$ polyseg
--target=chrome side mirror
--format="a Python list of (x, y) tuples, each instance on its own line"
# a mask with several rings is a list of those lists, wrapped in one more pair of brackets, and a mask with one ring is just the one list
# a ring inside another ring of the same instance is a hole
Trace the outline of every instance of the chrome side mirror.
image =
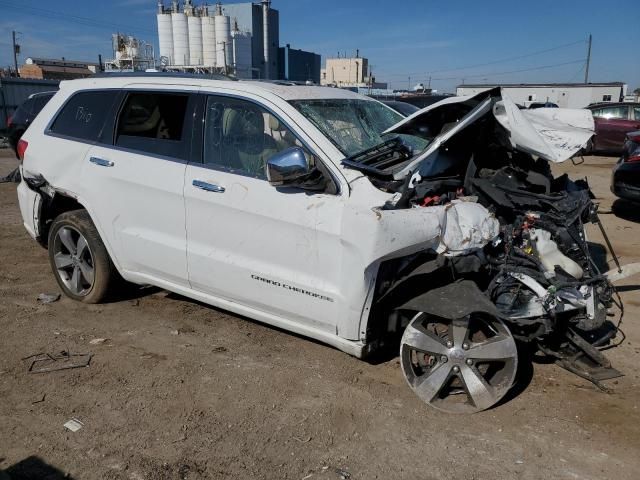
[(270, 184), (274, 186), (296, 186), (296, 183), (301, 180), (309, 174), (311, 170), (308, 160), (303, 150), (299, 147), (290, 147), (274, 155), (267, 160), (266, 169), (267, 178)]

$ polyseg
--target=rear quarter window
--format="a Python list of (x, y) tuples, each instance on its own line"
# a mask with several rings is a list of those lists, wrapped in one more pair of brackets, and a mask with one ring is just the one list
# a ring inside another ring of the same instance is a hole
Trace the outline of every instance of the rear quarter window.
[(76, 139), (94, 142), (98, 140), (106, 119), (118, 94), (118, 91), (112, 90), (94, 91), (80, 92), (73, 95), (64, 105), (51, 126), (50, 131), (56, 134), (71, 137)]

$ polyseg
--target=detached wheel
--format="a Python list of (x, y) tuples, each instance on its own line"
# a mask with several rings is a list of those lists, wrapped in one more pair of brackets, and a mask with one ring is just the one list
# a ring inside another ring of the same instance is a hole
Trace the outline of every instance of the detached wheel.
[(489, 408), (501, 400), (514, 384), (517, 372), (518, 354), (515, 341), (505, 324), (499, 319), (485, 313), (476, 313), (459, 320), (449, 320), (418, 312), (407, 327), (402, 337), (400, 353), (402, 370), (409, 385), (420, 398), (434, 408), (450, 413), (475, 413)]
[(67, 296), (75, 300), (87, 303), (99, 303), (106, 298), (117, 277), (117, 272), (95, 227), (88, 213), (84, 210), (77, 210), (61, 214), (55, 219), (50, 229), (48, 242), (50, 263), (55, 277), (60, 287)]

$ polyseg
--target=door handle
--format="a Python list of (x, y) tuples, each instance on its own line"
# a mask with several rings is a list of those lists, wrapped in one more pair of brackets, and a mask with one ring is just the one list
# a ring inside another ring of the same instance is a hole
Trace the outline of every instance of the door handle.
[(193, 180), (192, 185), (196, 187), (197, 188), (204, 190), (208, 192), (220, 193), (224, 193), (225, 192), (225, 188), (214, 184), (209, 183), (199, 180)]
[(114, 162), (100, 158), (96, 157), (90, 157), (90, 162), (100, 166), (107, 167), (112, 167), (114, 166)]

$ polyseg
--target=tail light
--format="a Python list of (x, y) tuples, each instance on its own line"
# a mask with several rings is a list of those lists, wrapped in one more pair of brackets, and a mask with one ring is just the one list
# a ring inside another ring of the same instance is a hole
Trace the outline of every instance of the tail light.
[(28, 142), (22, 139), (20, 139), (17, 145), (17, 154), (20, 160), (24, 160), (24, 156), (26, 152), (28, 146)]
[(627, 139), (624, 145), (624, 162), (629, 163), (640, 162), (640, 143), (636, 142), (636, 136), (634, 139), (628, 138)]
[(13, 115), (10, 115), (7, 119), (7, 128), (10, 128), (12, 124), (13, 120)]

